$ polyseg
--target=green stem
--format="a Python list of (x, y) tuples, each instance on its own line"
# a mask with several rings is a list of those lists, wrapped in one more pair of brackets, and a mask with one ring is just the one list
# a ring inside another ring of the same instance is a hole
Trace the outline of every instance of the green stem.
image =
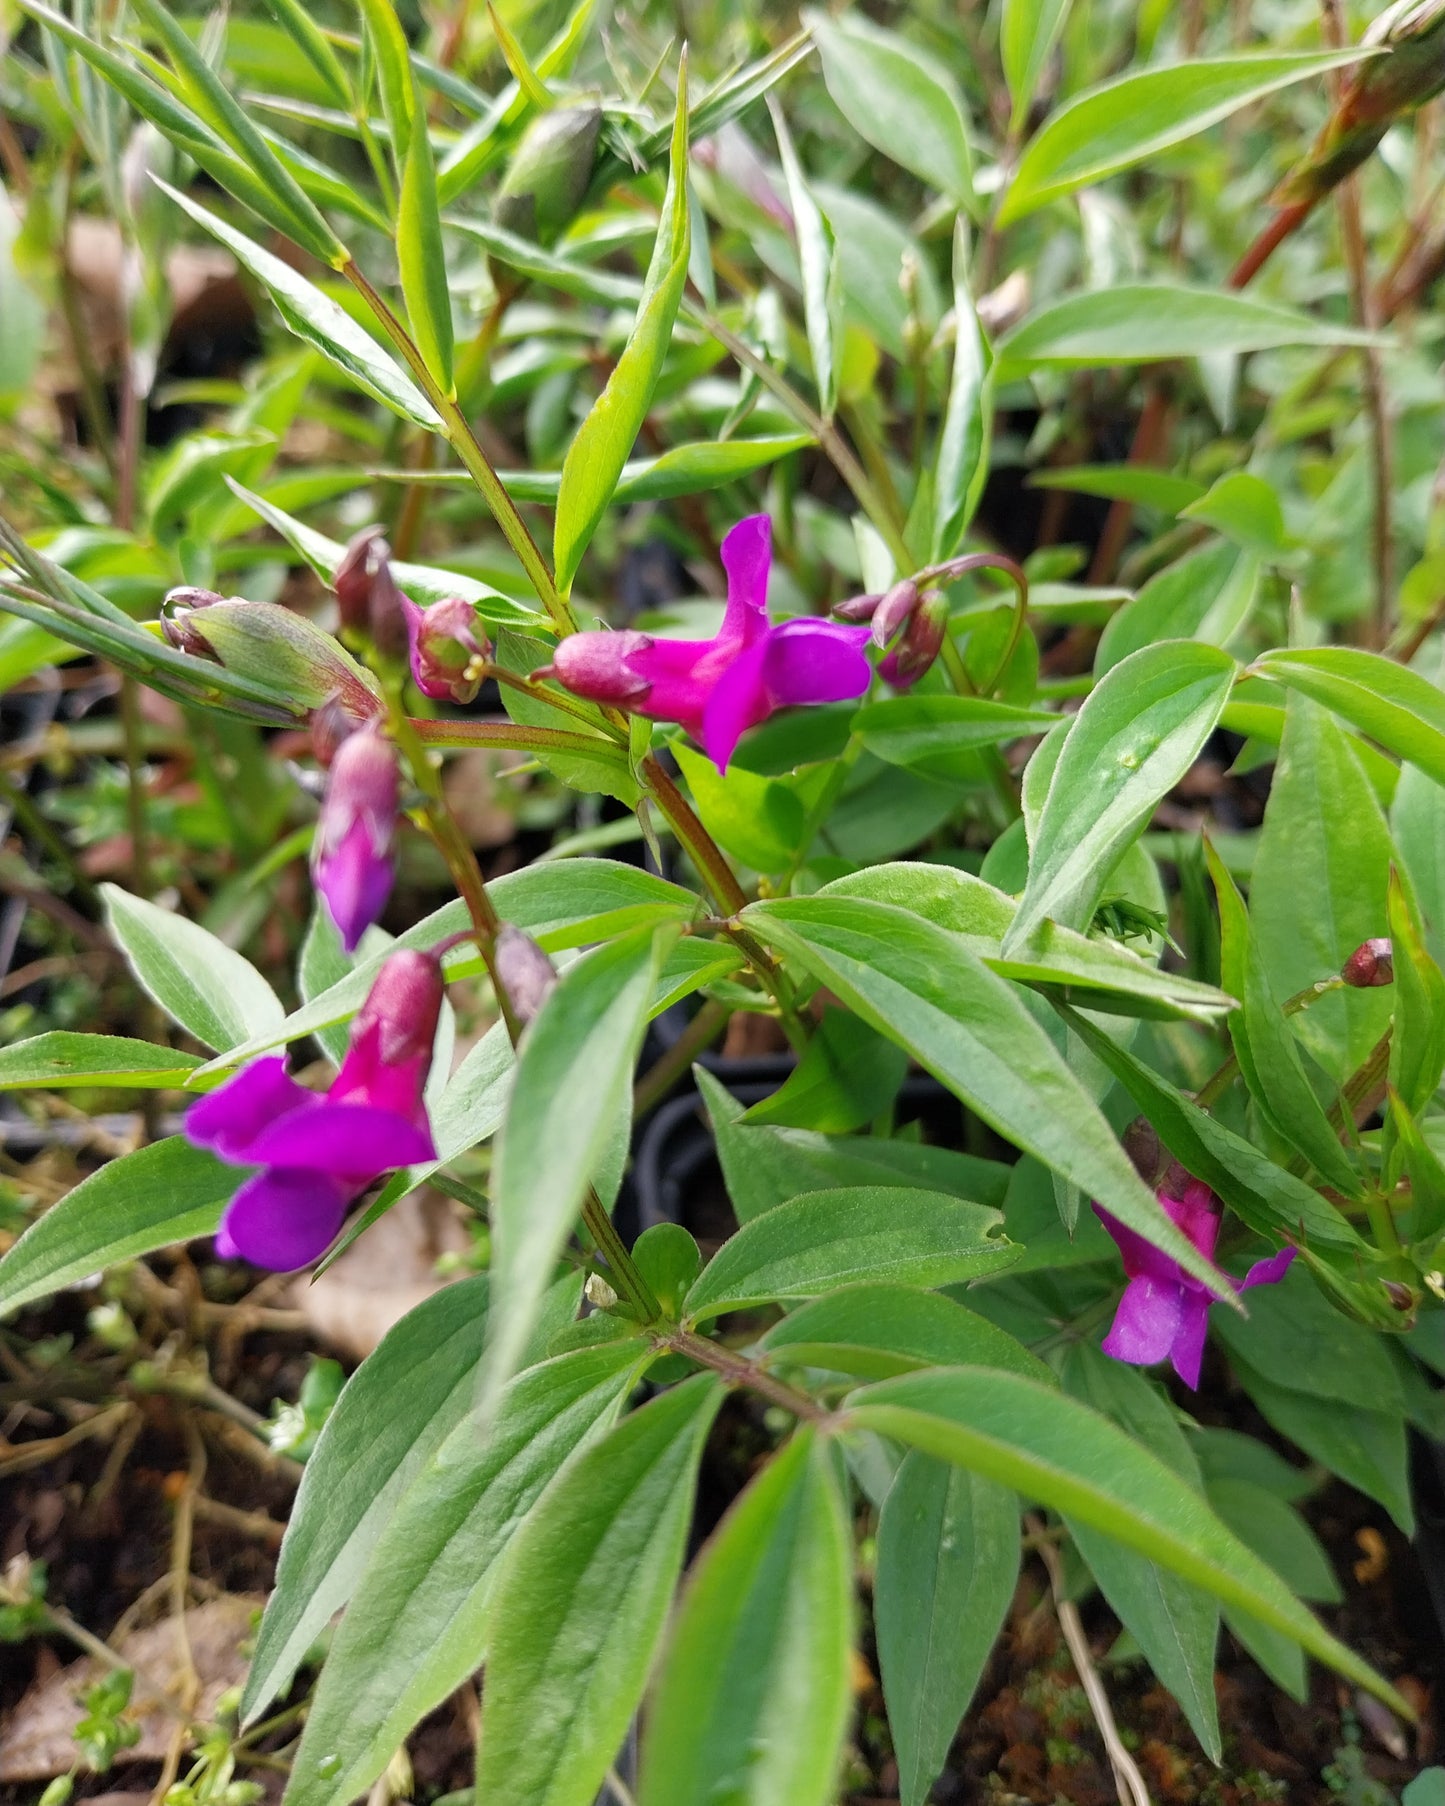
[(731, 1385), (746, 1387), (802, 1420), (819, 1423), (828, 1419), (829, 1413), (810, 1396), (777, 1379), (759, 1364), (689, 1330), (681, 1329), (656, 1339), (658, 1347), (682, 1354), (717, 1373)]
[(419, 744), (439, 748), (469, 748), (486, 747), (523, 751), (543, 755), (549, 753), (615, 751), (614, 742), (599, 735), (544, 727), (536, 727), (504, 721), (409, 718), (409, 724)]
[(595, 1246), (605, 1261), (616, 1291), (638, 1315), (643, 1325), (658, 1323), (663, 1317), (662, 1307), (627, 1249), (595, 1191), (589, 1191), (582, 1208), (583, 1222)]
[[(1194, 1101), (1201, 1109), (1210, 1109), (1220, 1098), (1238, 1073), (1238, 1058), (1232, 1050), (1226, 1059), (1195, 1096)], [(1291, 1016), (1305, 1009), (1320, 998), (1344, 987), (1344, 980), (1337, 975), (1316, 982), (1290, 997), (1281, 1008), (1284, 1016)]]
[(640, 1119), (662, 1098), (695, 1058), (716, 1040), (731, 1017), (731, 1009), (716, 999), (707, 999), (674, 1044), (661, 1055), (635, 1085), (633, 1096), (634, 1119)]
[(339, 271), (364, 298), (438, 415), (449, 443), (476, 483), (559, 634), (567, 635), (576, 629), (570, 609), (558, 591), (549, 566), (455, 398), (441, 390), (401, 321), (349, 255)]
[(748, 899), (722, 853), (655, 754), (648, 752), (640, 762), (639, 770), (648, 791), (679, 841), (692, 858), (721, 909), (728, 916), (738, 915), (747, 905)]

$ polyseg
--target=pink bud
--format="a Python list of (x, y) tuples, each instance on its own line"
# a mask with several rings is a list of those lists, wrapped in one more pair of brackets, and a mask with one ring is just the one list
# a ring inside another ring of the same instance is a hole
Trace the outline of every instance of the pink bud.
[(368, 637), (380, 652), (398, 658), (407, 648), (406, 599), (397, 586), (391, 572), (389, 549), (380, 527), (372, 526), (355, 535), (347, 546), (333, 576), (333, 588), (337, 596), (342, 629)]
[(905, 579), (893, 585), (883, 596), (871, 618), (873, 644), (882, 649), (912, 619), (920, 604), (920, 592), (912, 579)]
[(504, 924), (497, 937), (495, 955), (497, 976), (508, 997), (518, 1022), (527, 1023), (535, 1017), (558, 980), (558, 974), (551, 960), (532, 937), (512, 924)]
[(449, 700), (462, 705), (473, 701), (482, 681), (482, 668), (491, 651), (485, 635), (478, 632), (476, 608), (463, 598), (454, 595), (423, 608), (403, 598), (413, 678), (423, 694), (435, 700)]
[(1365, 941), (1353, 951), (1342, 968), (1340, 975), (1346, 985), (1356, 988), (1373, 988), (1392, 984), (1394, 975), (1392, 941), (1386, 937), (1377, 937)]
[[(941, 649), (948, 629), (948, 606), (942, 591), (926, 591), (909, 618), (898, 646), (883, 660), (879, 668), (884, 679), (896, 689), (907, 690), (932, 666)], [(873, 637), (877, 637), (876, 617)]]
[(386, 957), (363, 1005), (352, 1023), (349, 1048), (329, 1095), (334, 1102), (355, 1102), (391, 1111), (424, 1128), (426, 1123), (423, 1090), (430, 1067), (444, 990), (441, 962), (433, 954), (400, 948)]
[(651, 635), (629, 630), (625, 631), (590, 631), (575, 633), (561, 640), (554, 654), (552, 671), (558, 682), (577, 696), (602, 703), (621, 706), (636, 704), (646, 696), (652, 685), (629, 670), (627, 660), (647, 651), (654, 643)]
[(216, 659), (215, 651), (191, 617), (197, 612), (224, 600), (218, 592), (193, 586), (180, 586), (170, 590), (162, 601), (161, 624), (164, 637), (171, 646), (193, 656)]
[(399, 806), (399, 773), (395, 749), (373, 726), (346, 737), (334, 755), (313, 846), (313, 878), (326, 901), (347, 952), (353, 952), (366, 928), (378, 918), (390, 894), (394, 873), (391, 849)]
[(860, 624), (870, 622), (884, 598), (881, 593), (869, 592), (849, 597), (834, 605), (831, 612), (835, 617), (851, 623)]

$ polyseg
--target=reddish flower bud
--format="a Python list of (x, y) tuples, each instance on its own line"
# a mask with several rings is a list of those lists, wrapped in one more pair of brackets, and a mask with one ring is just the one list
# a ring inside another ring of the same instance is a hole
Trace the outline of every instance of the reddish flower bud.
[(524, 1025), (535, 1017), (558, 980), (558, 970), (533, 938), (512, 924), (504, 924), (497, 937), (495, 955), (497, 977), (506, 992), (516, 1018)]
[(373, 726), (346, 737), (334, 756), (313, 846), (313, 880), (326, 901), (347, 952), (353, 952), (366, 928), (378, 918), (389, 896), (395, 874), (391, 850), (399, 805), (399, 774), (395, 749)]
[(407, 602), (392, 576), (388, 546), (380, 527), (372, 526), (355, 535), (347, 546), (332, 578), (343, 629), (369, 638), (379, 652), (398, 658), (407, 648)]
[(430, 1068), (444, 990), (441, 962), (433, 954), (400, 948), (386, 957), (350, 1032), (350, 1046), (329, 1096), (336, 1102), (360, 1101), (394, 1112), (423, 1126), (426, 1121), (421, 1093)]
[(171, 646), (193, 656), (206, 657), (218, 662), (216, 653), (192, 618), (195, 613), (221, 602), (224, 598), (216, 591), (192, 586), (180, 586), (169, 590), (161, 605), (161, 624), (164, 637)]
[(432, 699), (467, 704), (474, 700), (482, 680), (482, 669), (492, 650), (484, 634), (478, 632), (476, 608), (462, 597), (446, 598), (423, 608), (404, 598), (404, 608), (410, 646), (410, 661), (413, 678), (421, 692)]
[(920, 605), (920, 593), (912, 578), (897, 582), (884, 594), (871, 618), (873, 644), (881, 650), (912, 619)]
[(649, 693), (651, 683), (628, 668), (628, 660), (647, 651), (655, 644), (651, 635), (631, 630), (578, 632), (561, 639), (554, 654), (552, 670), (560, 684), (583, 699), (620, 706), (638, 703)]
[(926, 591), (909, 618), (898, 645), (883, 661), (879, 668), (884, 679), (896, 689), (907, 690), (932, 666), (941, 649), (948, 629), (948, 606), (942, 591)]
[(870, 622), (884, 598), (881, 593), (869, 592), (849, 597), (834, 605), (832, 612), (834, 616), (849, 623), (860, 624)]
[(1386, 937), (1376, 937), (1361, 943), (1348, 958), (1341, 970), (1340, 975), (1346, 985), (1356, 988), (1373, 988), (1392, 984), (1394, 975), (1392, 941)]

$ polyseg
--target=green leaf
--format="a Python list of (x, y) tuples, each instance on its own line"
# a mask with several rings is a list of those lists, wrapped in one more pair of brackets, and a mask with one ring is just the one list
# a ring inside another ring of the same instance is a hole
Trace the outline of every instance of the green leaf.
[(977, 774), (976, 749), (1044, 732), (1058, 722), (1055, 714), (982, 698), (940, 693), (886, 697), (862, 706), (855, 717), (853, 725), (867, 749), (882, 759), (940, 781), (974, 782)]
[(806, 1194), (778, 1205), (744, 1226), (715, 1255), (686, 1297), (687, 1320), (696, 1322), (742, 1306), (781, 1299), (814, 1297), (835, 1287), (870, 1279), (932, 1288), (1000, 1270), (1010, 1265), (1015, 1250), (998, 1233), (1002, 1213), (984, 1206), (913, 1188), (856, 1187)]
[(1299, 1512), (1270, 1488), (1246, 1479), (1221, 1477), (1208, 1479), (1206, 1489), (1211, 1505), (1224, 1522), (1302, 1598), (1313, 1603), (1338, 1604), (1345, 1598), (1326, 1550)]
[(1135, 1109), (1148, 1118), (1168, 1150), (1191, 1174), (1204, 1180), (1253, 1230), (1272, 1238), (1360, 1250), (1360, 1238), (1345, 1217), (1320, 1194), (1202, 1109), (1150, 1067), (1115, 1042), (1087, 1018), (1065, 1005), (1060, 1013), (1129, 1094)]
[(750, 1125), (775, 1123), (833, 1134), (845, 1134), (873, 1121), (892, 1104), (907, 1070), (907, 1057), (900, 1048), (846, 1010), (828, 1009), (823, 1013), (800, 1058), (779, 1089), (752, 1106), (743, 1119)]
[(1162, 283), (1125, 284), (1076, 294), (1039, 309), (1011, 331), (996, 347), (995, 381), (999, 386), (1037, 369), (1068, 369), (1139, 363), (1222, 352), (1242, 353), (1286, 345), (1379, 345), (1380, 337), (1321, 320), (1287, 307), (1234, 292)]
[(32, 1224), (0, 1261), (0, 1316), (127, 1260), (213, 1232), (239, 1181), (238, 1171), (176, 1135), (110, 1161), (63, 1196)]
[(281, 1024), (285, 1012), (267, 982), (245, 958), (194, 922), (107, 883), (101, 886), (109, 930), (145, 991), (181, 1026), (206, 1046), (222, 1051), (258, 1035), (269, 1034)]
[(1180, 510), (1180, 518), (1201, 522), (1216, 529), (1246, 551), (1253, 551), (1265, 559), (1278, 560), (1295, 546), (1286, 531), (1279, 498), (1274, 488), (1252, 472), (1231, 471), (1214, 483), (1206, 494)]
[(1445, 960), (1445, 792), (1417, 767), (1408, 764), (1402, 768), (1391, 808), (1390, 824), (1393, 840), (1417, 905), (1424, 918), (1428, 944), (1437, 964)]
[(976, 205), (962, 95), (948, 70), (897, 32), (882, 29), (858, 11), (834, 17), (808, 8), (801, 17), (819, 49), (824, 80), (831, 97), (850, 125), (866, 142), (948, 198), (972, 211)]
[[(1291, 84), (1349, 64), (1370, 53), (1354, 48), (1345, 51), (1295, 54), (1259, 54), (1197, 59), (1167, 67), (1138, 70), (1080, 95), (1054, 113), (1025, 149), (1000, 211), (999, 225), (1006, 225), (1053, 200), (1149, 158), (1218, 123), (1243, 106)], [(1020, 87), (1009, 77), (1017, 106)]]
[(479, 1796), (506, 1806), (591, 1806), (638, 1705), (683, 1562), (702, 1443), (725, 1393), (716, 1375), (700, 1374), (650, 1401), (570, 1465), (545, 1493), (514, 1539), (495, 1599), (483, 1708), (477, 1783)]
[(1115, 667), (1093, 689), (1063, 743), (1031, 845), (1028, 883), (1001, 948), (1006, 955), (1025, 942), (1046, 918), (1078, 931), (1087, 928), (1113, 866), (1150, 820), (1158, 804), (1188, 771), (1216, 724), (1235, 678), (1235, 662), (1219, 649), (1176, 640), (1142, 650)]
[(482, 1395), (490, 1399), (512, 1375), (555, 1265), (619, 1119), (627, 1120), (632, 1076), (659, 967), (659, 932), (648, 926), (597, 947), (567, 968), (528, 1028), (519, 1048), (516, 1074), (495, 1157), (492, 1191), (495, 1290)]
[(874, 1613), (883, 1686), (898, 1764), (902, 1806), (921, 1806), (939, 1774), (1011, 1603), (1019, 1572), (1019, 1505), (1014, 1493), (979, 1476), (914, 1450), (906, 1456), (885, 1501), (879, 1521)]
[(55, 1089), (83, 1086), (166, 1089), (184, 1085), (189, 1075), (202, 1063), (198, 1057), (138, 1040), (116, 1036), (51, 1031), (0, 1049), (0, 1091), (36, 1087)]
[(1415, 765), (1439, 783), (1445, 784), (1445, 693), (1421, 674), (1379, 654), (1348, 647), (1327, 647), (1299, 651), (1273, 650), (1256, 661), (1251, 670), (1312, 698), (1339, 715), (1398, 757)]
[(820, 766), (796, 781), (767, 779), (736, 765), (722, 776), (710, 759), (686, 745), (676, 744), (671, 750), (687, 783), (697, 813), (710, 834), (728, 852), (756, 871), (773, 873), (786, 871), (807, 849), (802, 844), (810, 823), (803, 794), (820, 791), (826, 775)]
[(1162, 640), (1197, 639), (1211, 645), (1224, 646), (1234, 637), (1250, 614), (1259, 589), (1259, 559), (1222, 540), (1198, 548), (1156, 574), (1106, 625), (1095, 654), (1095, 673), (1100, 677), (1130, 655)]
[[(579, 858), (530, 865), (492, 881), (487, 887), (501, 918), (527, 931), (550, 953), (625, 934), (638, 928), (688, 920), (698, 909), (693, 894), (648, 872), (609, 859)], [(200, 1080), (324, 1027), (348, 1021), (361, 1006), (390, 948), (358, 961), (347, 976), (268, 1031), (199, 1070)], [(394, 941), (394, 947), (427, 949), (470, 926), (465, 904), (455, 899), (414, 924)], [(449, 979), (481, 972), (481, 961), (471, 948), (455, 947), (443, 959)]]
[(444, 392), (453, 391), (453, 329), (450, 293), (432, 150), (419, 99), (416, 107), (423, 115), (423, 129), (413, 131), (403, 166), (396, 231), (398, 267), (412, 335), (430, 374)]
[(1107, 464), (1036, 470), (1029, 475), (1028, 486), (1034, 488), (1065, 490), (1109, 500), (1123, 500), (1173, 516), (1205, 494), (1204, 485), (1185, 477), (1132, 464), (1114, 465)]
[[(348, 977), (355, 963), (353, 956), (346, 953), (325, 901), (318, 895), (314, 902), (311, 918), (298, 955), (296, 973), (297, 988), (304, 1003), (309, 1004)], [(314, 1030), (314, 1038), (324, 1054), (338, 1066), (344, 1057), (350, 1039), (342, 1025), (328, 1025)]]
[(978, 317), (970, 285), (968, 236), (962, 220), (956, 224), (953, 243), (954, 353), (949, 392), (939, 437), (933, 479), (931, 558), (940, 562), (957, 555), (978, 504), (989, 471), (993, 413), (993, 351)]
[[(1344, 731), (1326, 713), (1302, 695), (1292, 696), (1250, 882), (1250, 916), (1259, 951), (1278, 995), (1287, 998), (1336, 973), (1360, 942), (1387, 932), (1387, 890), (1392, 848), (1380, 805)], [(1296, 1019), (1299, 1038), (1337, 1084), (1361, 1064), (1386, 1028), (1392, 1004), (1390, 988), (1344, 988), (1315, 1002)]]
[(837, 406), (842, 333), (842, 292), (841, 267), (832, 226), (815, 199), (800, 164), (782, 110), (770, 94), (768, 102), (787, 187), (801, 273), (805, 328), (821, 415), (831, 420)]
[(568, 1459), (584, 1449), (609, 1425), (647, 1355), (635, 1341), (627, 1340), (575, 1349), (524, 1371), (506, 1388), (485, 1433), (471, 1413), (461, 1418), (408, 1485), (383, 1528), (329, 1652), (292, 1769), (286, 1806), (342, 1806), (367, 1790), (416, 1722), (472, 1674), (484, 1659), (499, 1559), (545, 1488)]
[(1010, 121), (1010, 133), (1018, 134), (1025, 121), (1049, 57), (1063, 27), (1069, 10), (1070, 0), (1004, 0), (1000, 25), (1000, 49), (1004, 72), (1012, 102)]
[[(389, 0), (358, 0), (375, 61), (383, 111), (391, 140), (394, 159), (399, 169), (403, 168), (410, 152), (417, 101), (407, 41), (397, 13)], [(423, 115), (421, 130), (426, 131), (426, 121)]]
[(273, 1697), (285, 1692), (308, 1651), (352, 1592), (403, 1490), (472, 1404), (485, 1333), (489, 1279), (480, 1274), (444, 1288), (398, 1321), (348, 1381), (306, 1464), (282, 1547), (276, 1581), (257, 1638), (241, 1707), (243, 1722), (255, 1719)]
[(761, 1346), (769, 1355), (782, 1351), (786, 1362), (831, 1369), (877, 1380), (922, 1367), (953, 1365), (999, 1366), (1053, 1384), (1053, 1371), (1014, 1337), (948, 1296), (897, 1284), (863, 1283), (840, 1289), (793, 1309), (763, 1337)]
[(345, 70), (329, 39), (317, 24), (300, 0), (267, 0), (268, 6), (319, 76), (333, 103), (341, 108), (349, 110), (353, 104), (350, 86)]
[(641, 1760), (638, 1806), (717, 1806), (719, 1778), (726, 1776), (732, 1797), (751, 1806), (827, 1806), (833, 1799), (850, 1707), (848, 1659), (853, 1620), (851, 1538), (826, 1450), (801, 1430), (752, 1481), (699, 1556), (684, 1594), (647, 1724)]
[(845, 1423), (891, 1436), (1006, 1485), (1112, 1537), (1228, 1603), (1256, 1616), (1400, 1711), (1405, 1703), (1385, 1681), (1324, 1628), (1166, 1465), (1109, 1421), (1061, 1392), (997, 1369), (950, 1368), (891, 1379), (852, 1395)]
[(566, 594), (612, 494), (645, 418), (663, 366), (687, 277), (690, 243), (690, 224), (686, 174), (688, 150), (686, 58), (679, 65), (677, 104), (672, 139), (669, 180), (657, 237), (632, 333), (599, 399), (576, 434), (564, 460), (554, 531), (554, 558), (558, 588)]
[(221, 242), (269, 294), (288, 328), (305, 342), (317, 348), (362, 390), (405, 418), (425, 427), (438, 428), (440, 423), (432, 407), (398, 363), (343, 308), (301, 274), (186, 195), (157, 178), (151, 178), (187, 215)]
[(859, 1015), (903, 1046), (998, 1132), (1069, 1179), (1222, 1296), (1226, 1283), (1170, 1222), (1123, 1152), (1105, 1119), (1014, 988), (991, 972), (954, 936), (891, 905), (833, 896), (779, 900), (749, 906), (743, 917), (762, 938), (803, 963)]
[(739, 1221), (744, 1223), (802, 1193), (868, 1184), (938, 1191), (997, 1207), (1002, 1201), (1011, 1169), (999, 1163), (920, 1143), (873, 1136), (841, 1136), (743, 1121), (743, 1108), (718, 1078), (699, 1066), (693, 1073), (709, 1114), (728, 1193)]

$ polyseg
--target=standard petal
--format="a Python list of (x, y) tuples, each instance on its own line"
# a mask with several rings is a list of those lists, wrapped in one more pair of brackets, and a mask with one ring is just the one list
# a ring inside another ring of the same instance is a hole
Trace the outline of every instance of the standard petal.
[(1118, 1307), (1112, 1327), (1102, 1343), (1103, 1351), (1116, 1359), (1133, 1364), (1150, 1365), (1163, 1360), (1170, 1355), (1179, 1332), (1186, 1294), (1178, 1284), (1141, 1276), (1130, 1280)]
[(1171, 1362), (1180, 1379), (1192, 1390), (1198, 1389), (1207, 1330), (1210, 1299), (1203, 1291), (1189, 1291), (1182, 1294), (1179, 1325), (1170, 1352)]
[(771, 523), (766, 513), (744, 518), (730, 530), (721, 545), (720, 556), (728, 581), (728, 600), (720, 638), (746, 646), (767, 626), (767, 590), (771, 559)]
[(284, 1056), (260, 1058), (246, 1065), (221, 1087), (194, 1103), (186, 1116), (184, 1133), (193, 1144), (210, 1148), (225, 1161), (240, 1165), (255, 1164), (258, 1158), (251, 1150), (256, 1139), (290, 1112), (319, 1104), (321, 1100), (287, 1075)]
[(1236, 1288), (1241, 1291), (1257, 1286), (1277, 1283), (1283, 1280), (1298, 1251), (1295, 1247), (1290, 1246), (1254, 1263)]
[(800, 616), (771, 628), (767, 639), (763, 678), (772, 707), (803, 706), (850, 700), (866, 693), (873, 673), (863, 650), (869, 642), (869, 629)]
[(313, 1171), (276, 1168), (256, 1175), (239, 1188), (225, 1214), (216, 1239), (216, 1250), (277, 1271), (291, 1271), (318, 1258), (338, 1233), (354, 1192), (334, 1177)]
[(764, 669), (770, 642), (766, 636), (740, 655), (718, 679), (707, 700), (699, 737), (706, 752), (721, 773), (725, 772), (742, 734), (765, 719), (773, 710), (764, 682)]
[(389, 852), (378, 853), (368, 821), (357, 815), (335, 848), (316, 858), (314, 872), (316, 886), (322, 892), (347, 953), (354, 951), (367, 927), (377, 920), (391, 892), (394, 870)]
[(435, 1157), (431, 1134), (399, 1115), (365, 1105), (318, 1101), (315, 1108), (277, 1123), (255, 1143), (255, 1157), (271, 1166), (315, 1170), (335, 1175), (359, 1185), (380, 1173)]
[(1141, 1235), (1120, 1222), (1096, 1203), (1092, 1208), (1120, 1250), (1126, 1274), (1131, 1280), (1145, 1275), (1159, 1283), (1179, 1284), (1183, 1276), (1182, 1270), (1176, 1261), (1149, 1242)]

